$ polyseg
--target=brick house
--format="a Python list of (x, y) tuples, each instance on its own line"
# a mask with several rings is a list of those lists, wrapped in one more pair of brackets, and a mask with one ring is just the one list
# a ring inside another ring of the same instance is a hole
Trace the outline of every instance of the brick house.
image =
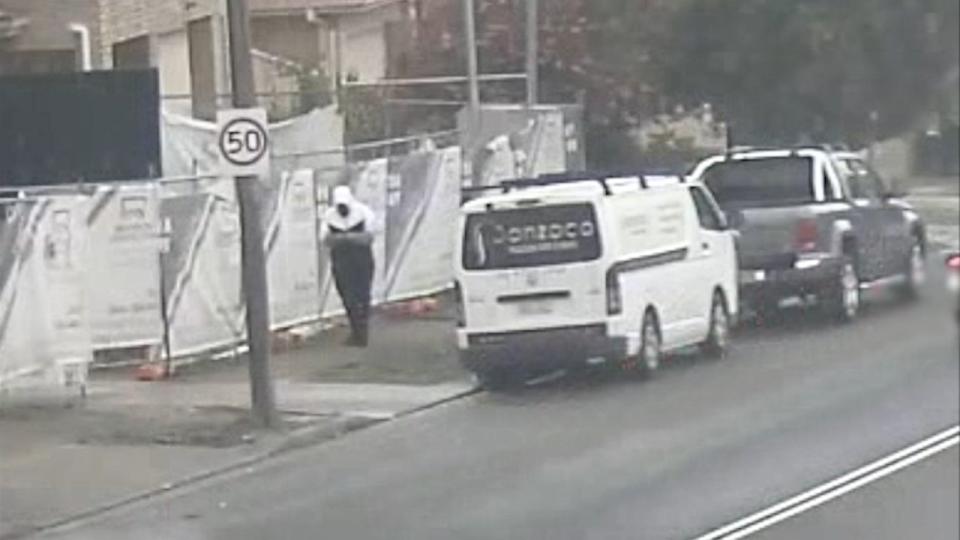
[(0, 74), (31, 74), (72, 71), (97, 68), (101, 65), (95, 51), (99, 46), (99, 21), (97, 15), (97, 0), (0, 0)]
[(348, 77), (361, 81), (374, 81), (388, 75), (388, 32), (391, 25), (405, 19), (408, 13), (406, 0), (251, 0), (253, 43), (256, 48), (303, 65), (320, 67), (335, 80), (342, 80)]
[[(405, 16), (405, 0), (249, 0), (255, 68), (258, 92), (279, 97), (266, 105), (280, 115), (286, 108), (281, 96), (298, 92), (296, 73), (320, 70), (334, 83), (349, 77), (363, 81), (376, 80), (387, 75), (387, 27)], [(119, 67), (155, 66), (160, 70), (161, 90), (167, 108), (192, 113), (197, 117), (210, 118), (229, 93), (229, 64), (225, 10), (225, 0), (100, 0), (101, 55), (105, 65)]]

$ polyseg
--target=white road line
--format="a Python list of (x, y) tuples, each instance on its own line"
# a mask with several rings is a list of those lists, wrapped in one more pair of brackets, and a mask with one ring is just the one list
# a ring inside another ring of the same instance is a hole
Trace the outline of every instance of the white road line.
[(760, 531), (789, 518), (830, 501), (909, 466), (960, 444), (960, 426), (956, 426), (902, 450), (770, 507), (699, 537), (695, 540), (737, 540)]

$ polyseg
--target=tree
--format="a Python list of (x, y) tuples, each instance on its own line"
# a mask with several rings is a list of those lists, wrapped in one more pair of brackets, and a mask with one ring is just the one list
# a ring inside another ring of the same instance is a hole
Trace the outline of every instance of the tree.
[[(804, 137), (825, 142), (842, 141), (855, 144), (909, 130), (924, 114), (936, 109), (943, 78), (958, 67), (958, 0), (794, 0), (541, 0), (540, 43), (541, 96), (547, 101), (566, 102), (584, 99), (589, 161), (601, 166), (621, 166), (628, 155), (636, 153), (627, 136), (632, 127), (678, 104), (691, 108), (710, 102), (721, 118), (733, 124), (735, 137), (744, 143), (792, 143)], [(523, 65), (523, 1), (478, 0), (478, 30), (483, 71), (520, 71)], [(462, 74), (465, 63), (461, 39), (461, 13), (446, 0), (438, 1), (420, 24), (423, 37), (411, 63), (415, 75)], [(522, 85), (484, 86), (484, 100), (522, 101)], [(462, 86), (428, 90), (449, 99), (465, 99)]]
[(319, 67), (309, 69), (298, 69), (295, 74), (297, 78), (297, 83), (300, 95), (300, 99), (299, 114), (306, 113), (315, 109), (320, 109), (328, 106), (333, 103), (333, 94), (331, 91), (332, 84), (329, 77), (323, 69)]
[[(360, 87), (343, 86), (339, 92), (339, 108), (344, 117), (345, 126), (345, 138), (347, 144), (355, 144), (384, 139), (387, 135), (386, 110), (383, 99), (378, 89), (359, 86)], [(347, 82), (355, 82), (358, 78), (352, 74), (347, 77)]]
[(684, 103), (707, 102), (715, 103), (720, 113), (732, 121), (739, 138), (748, 142), (769, 141), (792, 142), (805, 135), (816, 140), (861, 143), (872, 138), (896, 134), (909, 129), (919, 116), (929, 111), (943, 73), (957, 63), (957, 2), (948, 0), (916, 0), (897, 2), (869, 0), (783, 2), (775, 0), (740, 0), (734, 4), (721, 0), (700, 0), (677, 12), (670, 26), (687, 29), (679, 38), (659, 42), (660, 80), (664, 93)]

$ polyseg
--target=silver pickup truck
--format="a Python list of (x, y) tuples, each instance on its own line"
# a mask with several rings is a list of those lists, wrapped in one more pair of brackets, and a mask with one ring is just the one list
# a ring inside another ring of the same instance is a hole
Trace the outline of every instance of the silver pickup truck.
[(903, 198), (905, 194), (880, 178), (858, 154), (815, 148), (777, 150), (744, 150), (707, 158), (692, 173), (709, 187), (726, 215), (730, 226), (740, 232), (739, 251), (741, 300), (762, 317), (775, 314), (783, 301), (790, 298), (815, 299), (831, 315), (842, 321), (850, 321), (858, 315), (861, 304), (861, 291), (877, 287), (893, 287), (906, 298), (914, 298), (925, 279), (926, 228), (919, 216)]

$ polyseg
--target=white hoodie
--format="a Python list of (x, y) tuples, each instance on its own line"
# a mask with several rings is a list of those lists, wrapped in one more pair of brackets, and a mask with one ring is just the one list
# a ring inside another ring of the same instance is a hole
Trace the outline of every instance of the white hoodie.
[[(365, 233), (375, 233), (379, 231), (379, 225), (373, 211), (365, 204), (355, 199), (350, 188), (346, 186), (337, 186), (333, 191), (330, 207), (325, 212), (323, 218), (323, 232), (325, 237), (332, 231), (347, 232), (363, 223)], [(346, 205), (349, 209), (347, 216), (342, 216), (337, 209), (339, 205)]]

